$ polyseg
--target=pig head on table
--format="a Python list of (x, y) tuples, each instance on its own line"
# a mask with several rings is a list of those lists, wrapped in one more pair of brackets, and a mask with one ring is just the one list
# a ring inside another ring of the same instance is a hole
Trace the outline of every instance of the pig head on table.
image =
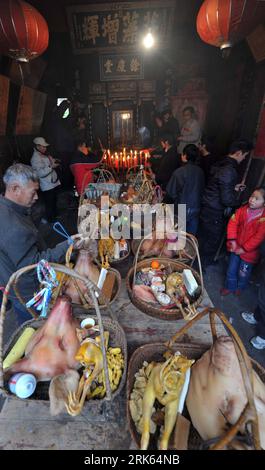
[(72, 315), (72, 309), (69, 298), (66, 295), (58, 298), (45, 323), (34, 333), (27, 346), (24, 358), (18, 361), (5, 371), (7, 375), (19, 372), (31, 373), (36, 377), (38, 381), (47, 381), (58, 375), (67, 373), (71, 369), (78, 369), (78, 362), (74, 359), (80, 345), (77, 335), (76, 330), (78, 326), (77, 320)]
[[(191, 377), (188, 394), (186, 402), (192, 423), (204, 440), (222, 436), (227, 431), (227, 424), (235, 424), (240, 416), (247, 402), (247, 398), (239, 363), (234, 344), (232, 338), (228, 336), (220, 336), (215, 342), (211, 349), (206, 352), (191, 368)], [(258, 415), (259, 432), (262, 447), (265, 448), (265, 386), (257, 375), (253, 370), (254, 400)]]

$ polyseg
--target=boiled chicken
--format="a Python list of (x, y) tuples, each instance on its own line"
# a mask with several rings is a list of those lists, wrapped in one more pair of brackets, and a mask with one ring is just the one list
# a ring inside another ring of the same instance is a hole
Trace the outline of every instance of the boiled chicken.
[[(206, 352), (193, 366), (191, 370), (191, 378), (188, 395), (186, 402), (192, 423), (199, 433), (202, 438), (206, 440), (224, 435), (227, 429), (228, 424), (235, 424), (240, 416), (247, 402), (247, 398), (239, 364), (233, 341), (229, 336), (221, 336), (215, 342), (211, 349)], [(258, 415), (260, 440), (262, 446), (265, 450), (265, 386), (254, 371), (253, 373), (254, 391), (254, 400)]]
[(36, 377), (38, 381), (46, 381), (51, 379), (56, 376), (67, 373), (71, 369), (77, 369), (78, 365), (75, 356), (80, 346), (76, 330), (78, 326), (77, 320), (72, 315), (72, 310), (70, 300), (67, 296), (61, 296), (57, 301), (44, 325), (35, 332), (29, 342), (25, 352), (25, 357), (13, 364), (10, 368), (5, 371), (8, 375), (19, 372), (31, 373)]

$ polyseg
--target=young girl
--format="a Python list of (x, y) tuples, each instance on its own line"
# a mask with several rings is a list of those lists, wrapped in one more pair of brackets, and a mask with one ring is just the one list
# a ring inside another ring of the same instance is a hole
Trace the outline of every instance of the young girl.
[(253, 265), (257, 263), (259, 258), (259, 247), (265, 239), (265, 189), (257, 187), (251, 195), (247, 204), (240, 207), (231, 218), (228, 224), (227, 231), (227, 249), (231, 252), (229, 264), (226, 276), (225, 286), (221, 291), (221, 295), (226, 295), (232, 292), (239, 296), (241, 291), (246, 288), (252, 271)]

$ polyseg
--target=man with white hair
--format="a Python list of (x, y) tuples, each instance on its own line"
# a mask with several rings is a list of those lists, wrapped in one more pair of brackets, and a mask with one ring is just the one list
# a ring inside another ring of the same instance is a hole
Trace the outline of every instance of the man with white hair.
[[(13, 273), (19, 269), (26, 266), (37, 263), (42, 259), (52, 262), (58, 262), (63, 261), (69, 245), (67, 241), (60, 243), (51, 249), (46, 246), (31, 218), (30, 213), (30, 209), (38, 197), (39, 182), (38, 177), (34, 170), (29, 166), (22, 164), (15, 164), (8, 168), (4, 175), (3, 179), (5, 186), (5, 191), (4, 196), (0, 195), (0, 286), (4, 287)], [(23, 298), (27, 301), (32, 298), (34, 293), (38, 288), (38, 282), (35, 273), (31, 273), (23, 276), (18, 284), (18, 288)], [(32, 318), (23, 305), (14, 297), (14, 293), (11, 291), (11, 300), (16, 314), (20, 323)], [(78, 239), (77, 234), (71, 238)]]
[[(45, 203), (46, 214), (46, 218), (48, 222), (53, 222), (56, 216), (56, 208), (57, 190), (61, 183), (55, 170), (59, 165), (58, 161), (47, 154), (47, 149), (49, 145), (43, 137), (37, 137), (33, 140), (34, 146), (34, 151), (31, 160), (31, 165), (37, 174), (39, 178), (40, 186), (43, 196)], [(46, 222), (45, 218), (43, 221)]]

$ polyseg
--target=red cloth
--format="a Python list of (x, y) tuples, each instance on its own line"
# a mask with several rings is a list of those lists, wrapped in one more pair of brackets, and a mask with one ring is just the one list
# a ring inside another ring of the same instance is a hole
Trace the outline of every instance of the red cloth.
[(75, 184), (78, 194), (81, 195), (85, 187), (91, 182), (93, 182), (93, 174), (92, 170), (98, 167), (100, 163), (101, 162), (97, 163), (74, 163), (70, 165), (70, 168), (73, 175), (74, 176)]
[(242, 247), (245, 251), (245, 253), (240, 254), (240, 258), (245, 261), (251, 263), (257, 263), (259, 259), (259, 247), (265, 239), (265, 208), (261, 215), (256, 218), (251, 220), (248, 223), (248, 211), (249, 207), (248, 205), (244, 205), (237, 210), (235, 214), (230, 218), (227, 229), (227, 236), (228, 240), (236, 240), (238, 246)]

